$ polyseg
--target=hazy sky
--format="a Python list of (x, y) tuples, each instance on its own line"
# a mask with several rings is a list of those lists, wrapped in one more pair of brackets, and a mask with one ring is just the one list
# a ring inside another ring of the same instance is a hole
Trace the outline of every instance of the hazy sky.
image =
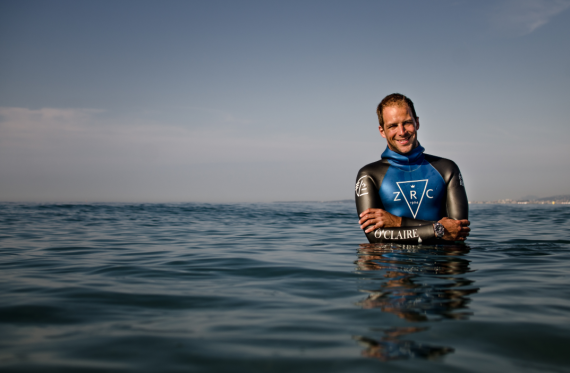
[(461, 167), (470, 200), (517, 198), (530, 194), (542, 197), (570, 193), (570, 119), (570, 0), (425, 1), (130, 1), (0, 1), (0, 201), (219, 202), (352, 199), (357, 169), (379, 158), (387, 143), (378, 133), (375, 107), (384, 96), (397, 91), (413, 99), (421, 124), (418, 136), (427, 153), (453, 159)]

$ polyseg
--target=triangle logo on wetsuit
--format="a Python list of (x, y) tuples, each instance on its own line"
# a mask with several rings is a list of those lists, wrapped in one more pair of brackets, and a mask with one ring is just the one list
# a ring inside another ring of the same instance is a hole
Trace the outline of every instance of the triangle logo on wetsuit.
[(414, 219), (416, 216), (423, 200), (424, 195), (427, 188), (428, 180), (427, 179), (423, 180), (419, 180), (396, 182), (396, 183), (410, 210)]
[(382, 153), (382, 159), (387, 161), (390, 166), (386, 170), (379, 189), (379, 195), (385, 210), (396, 216), (431, 221), (438, 221), (445, 213), (442, 209), (442, 201), (446, 195), (446, 183), (441, 175), (424, 157), (422, 146), (418, 146), (406, 155), (397, 154), (388, 148)]

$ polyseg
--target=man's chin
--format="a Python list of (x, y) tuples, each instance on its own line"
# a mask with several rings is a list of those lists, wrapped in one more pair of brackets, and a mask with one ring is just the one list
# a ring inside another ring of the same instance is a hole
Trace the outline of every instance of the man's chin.
[(409, 146), (403, 146), (391, 147), (391, 150), (395, 151), (397, 153), (404, 155), (412, 151), (414, 147), (411, 145), (407, 145)]
[(402, 155), (405, 155), (409, 153), (417, 146), (417, 142), (410, 142), (409, 144), (405, 145), (401, 145), (397, 143), (391, 143), (389, 147), (391, 150)]

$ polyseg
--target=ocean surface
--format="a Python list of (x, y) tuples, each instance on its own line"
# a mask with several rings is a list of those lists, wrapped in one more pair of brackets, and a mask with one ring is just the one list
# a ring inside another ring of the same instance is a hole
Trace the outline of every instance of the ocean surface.
[(0, 372), (443, 372), (570, 372), (570, 205), (470, 205), (473, 232), (465, 245), (448, 246), (406, 245), (369, 245), (359, 228), (353, 203), (184, 204), (24, 204), (0, 203)]

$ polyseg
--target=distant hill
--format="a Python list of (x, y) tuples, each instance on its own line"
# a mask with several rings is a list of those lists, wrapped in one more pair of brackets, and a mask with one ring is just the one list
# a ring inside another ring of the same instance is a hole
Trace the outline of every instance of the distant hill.
[(537, 201), (569, 201), (570, 199), (570, 195), (557, 195), (559, 196), (554, 196), (542, 198), (537, 199)]

